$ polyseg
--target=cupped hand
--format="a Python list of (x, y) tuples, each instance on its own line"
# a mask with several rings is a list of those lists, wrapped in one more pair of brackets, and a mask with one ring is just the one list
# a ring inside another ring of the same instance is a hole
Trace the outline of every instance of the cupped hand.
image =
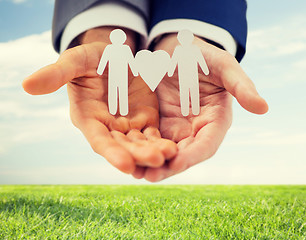
[(60, 57), (56, 63), (45, 67), (30, 76), (24, 80), (23, 84), (24, 90), (33, 95), (52, 93), (67, 83), (68, 92), (70, 104), (70, 113), (71, 119), (74, 125), (81, 130), (95, 152), (106, 158), (111, 164), (123, 172), (128, 173), (132, 173), (135, 177), (139, 176), (138, 170), (139, 166), (159, 167), (163, 165), (166, 159), (173, 158), (177, 152), (177, 146), (171, 141), (166, 139), (162, 139), (158, 129), (159, 125), (159, 111), (157, 97), (149, 89), (140, 77), (133, 77), (131, 72), (129, 78), (129, 114), (125, 117), (118, 115), (113, 116), (109, 113), (108, 108), (107, 99), (108, 75), (107, 71), (101, 76), (97, 75), (96, 70), (103, 51), (107, 44), (103, 42), (91, 42), (91, 43), (78, 46), (65, 51)]
[[(172, 159), (159, 168), (147, 168), (137, 169), (142, 174), (138, 177), (143, 177), (150, 181), (159, 181), (188, 169), (188, 168), (209, 158), (216, 152), (232, 122), (232, 95), (236, 98), (242, 107), (251, 112), (257, 114), (265, 114), (268, 110), (268, 106), (264, 99), (259, 96), (253, 83), (244, 72), (235, 58), (225, 51), (224, 51), (195, 37), (194, 44), (200, 48), (208, 66), (210, 73), (207, 77), (199, 69), (200, 110), (200, 114), (196, 116), (192, 115), (191, 110), (189, 116), (183, 118), (180, 107), (180, 96), (177, 70), (172, 77), (165, 77), (160, 84), (157, 90), (160, 112), (160, 132), (162, 137), (169, 139), (177, 143), (178, 149), (178, 154)], [(171, 56), (175, 48), (178, 44), (176, 35), (169, 35), (156, 46), (156, 50), (161, 49), (167, 51)]]

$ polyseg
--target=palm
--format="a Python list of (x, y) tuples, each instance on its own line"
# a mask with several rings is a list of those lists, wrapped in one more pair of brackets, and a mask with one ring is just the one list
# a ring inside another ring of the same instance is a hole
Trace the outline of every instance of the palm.
[(160, 129), (162, 136), (181, 144), (182, 140), (186, 139), (182, 142), (190, 141), (195, 138), (200, 126), (207, 126), (207, 124), (216, 123), (222, 120), (226, 122), (230, 123), (231, 112), (230, 103), (230, 94), (224, 89), (207, 82), (208, 78), (202, 75), (201, 76), (202, 81), (200, 81), (200, 98), (201, 108), (199, 116), (190, 115), (186, 117), (182, 116), (180, 108), (180, 96), (177, 75), (171, 78), (166, 77), (159, 87), (158, 92), (158, 97), (160, 105)]
[[(240, 67), (234, 58), (224, 51), (210, 45), (199, 39), (195, 39), (195, 43), (202, 51), (210, 71), (210, 75), (206, 76), (199, 71), (200, 111), (199, 116), (190, 115), (185, 117), (181, 114), (180, 103), (180, 94), (177, 71), (173, 77), (165, 77), (159, 86), (157, 92), (160, 108), (160, 130), (162, 137), (170, 139), (177, 143), (179, 149), (177, 156), (160, 168), (156, 169), (147, 169), (145, 175), (147, 179), (154, 181), (163, 179), (182, 171), (212, 156), (217, 150), (231, 124), (232, 118), (232, 110), (231, 105), (232, 99), (231, 95), (235, 96), (240, 104), (249, 111), (256, 113), (263, 113), (267, 111), (267, 104), (257, 93), (253, 84)], [(169, 41), (162, 42), (155, 48), (165, 50), (171, 55), (178, 42), (170, 36)]]
[[(201, 161), (210, 157), (215, 153), (231, 123), (232, 114), (231, 105), (231, 95), (223, 88), (213, 85), (207, 77), (200, 75), (200, 113), (198, 116), (190, 115), (186, 117), (181, 116), (180, 104), (179, 87), (177, 83), (177, 75), (171, 78), (165, 78), (163, 84), (161, 84), (158, 90), (158, 97), (160, 105), (160, 129), (162, 136), (172, 140), (178, 144), (179, 152), (181, 159), (185, 159), (187, 161), (175, 161), (171, 164), (180, 171), (185, 169)], [(171, 94), (167, 93), (168, 90)]]
[(132, 173), (137, 177), (137, 166), (142, 166), (159, 167), (164, 163), (165, 159), (173, 157), (176, 153), (176, 147), (174, 143), (165, 139), (161, 139), (158, 129), (159, 124), (158, 105), (156, 95), (152, 93), (140, 77), (136, 77), (129, 76), (129, 101), (130, 113), (125, 117), (118, 115), (114, 116), (109, 113), (108, 108), (108, 72), (104, 73), (101, 78), (97, 75), (96, 70), (101, 56), (106, 44), (101, 42), (95, 42), (70, 49), (63, 53), (57, 62), (40, 70), (32, 75), (24, 81), (24, 87), (29, 93), (36, 94), (42, 94), (53, 92), (66, 83), (69, 95), (71, 119), (75, 126), (79, 128), (85, 136), (91, 145), (94, 151), (103, 156), (113, 165), (123, 172)]
[[(67, 85), (70, 102), (71, 114), (72, 121), (77, 124), (87, 120), (95, 120), (104, 124), (110, 131), (118, 131), (122, 133), (126, 133), (133, 129), (141, 130), (146, 126), (158, 127), (159, 122), (158, 115), (158, 102), (155, 94), (150, 91), (146, 86), (140, 77), (134, 77), (129, 80), (129, 113), (127, 116), (123, 117), (118, 114), (114, 116), (109, 113), (108, 108), (108, 94), (107, 96), (108, 83), (107, 74), (105, 74), (100, 77), (84, 77), (72, 80)], [(138, 118), (141, 113), (143, 119)]]

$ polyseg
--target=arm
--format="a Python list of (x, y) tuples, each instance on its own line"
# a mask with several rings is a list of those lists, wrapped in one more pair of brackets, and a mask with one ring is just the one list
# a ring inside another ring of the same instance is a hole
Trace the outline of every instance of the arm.
[(244, 57), (247, 34), (247, 29), (246, 12), (247, 6), (245, 0), (216, 0), (212, 1), (194, 0), (190, 5), (190, 1), (182, 0), (154, 0), (152, 3), (152, 19), (149, 40), (151, 44), (155, 39), (168, 33), (174, 33), (184, 29), (188, 29), (198, 36), (211, 41), (217, 44), (236, 57), (239, 62)]
[(131, 50), (130, 49), (129, 47), (128, 49), (129, 59), (128, 61), (130, 68), (132, 72), (135, 77), (139, 75), (135, 59)]
[(109, 60), (109, 46), (110, 45), (106, 46), (102, 55), (97, 69), (97, 73), (98, 75), (102, 75), (104, 71)]
[(147, 34), (146, 25), (146, 21), (148, 18), (148, 0), (144, 0), (140, 1), (136, 0), (102, 1), (96, 0), (77, 0), (79, 1), (69, 0), (62, 1), (60, 0), (56, 0), (55, 3), (52, 30), (52, 40), (54, 48), (58, 52), (62, 52), (68, 48), (79, 45), (77, 37), (80, 35), (90, 29), (103, 26), (119, 26), (123, 28), (127, 28), (136, 31), (142, 38), (140, 39), (145, 39)]
[(200, 67), (205, 75), (209, 75), (209, 70), (205, 60), (202, 54), (201, 50), (196, 47), (198, 51), (196, 52), (198, 53), (197, 56), (197, 60)]
[(173, 53), (172, 57), (170, 61), (168, 73), (169, 78), (170, 77), (172, 77), (176, 68), (178, 62), (177, 59), (177, 55), (178, 47), (180, 46), (176, 47)]

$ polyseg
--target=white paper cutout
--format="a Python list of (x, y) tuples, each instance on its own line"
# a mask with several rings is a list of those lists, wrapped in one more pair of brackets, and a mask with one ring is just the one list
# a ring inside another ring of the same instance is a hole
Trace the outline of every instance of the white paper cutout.
[(199, 93), (199, 88), (198, 65), (207, 76), (210, 73), (201, 51), (197, 46), (192, 44), (195, 36), (188, 30), (183, 30), (178, 33), (177, 37), (180, 45), (175, 48), (171, 60), (168, 53), (162, 50), (152, 52), (148, 50), (142, 50), (137, 53), (134, 60), (132, 52), (129, 46), (124, 44), (126, 40), (126, 34), (121, 29), (115, 29), (110, 34), (110, 40), (112, 44), (107, 45), (103, 53), (97, 69), (97, 74), (102, 75), (108, 63), (108, 98), (109, 112), (113, 115), (117, 114), (118, 102), (119, 99), (119, 113), (123, 116), (128, 115), (128, 67), (129, 65), (134, 76), (138, 76), (138, 72), (153, 93), (168, 71), (168, 77), (172, 77), (176, 68), (178, 68), (178, 77), (180, 92), (180, 96), (181, 112), (183, 116), (189, 116), (189, 99), (190, 97), (192, 113), (197, 116), (200, 112)]
[(137, 53), (135, 57), (135, 63), (137, 67), (137, 69), (140, 75), (147, 85), (148, 85), (153, 93), (161, 81), (168, 71), (169, 66), (170, 62), (170, 57), (168, 53), (162, 50), (159, 50), (152, 52), (148, 50), (142, 50), (138, 52)]
[(178, 73), (180, 93), (180, 98), (181, 112), (183, 116), (189, 116), (189, 96), (191, 101), (192, 113), (195, 115), (199, 115), (200, 111), (199, 94), (199, 87), (198, 64), (204, 73), (204, 74), (208, 75), (209, 71), (206, 63), (201, 51), (197, 46), (192, 44), (194, 39), (194, 35), (188, 30), (181, 30), (177, 36), (178, 40), (181, 45), (176, 47), (173, 53), (171, 60), (171, 65), (169, 69), (168, 76), (172, 77), (177, 65), (178, 69)]
[(118, 99), (119, 101), (119, 111), (122, 116), (128, 115), (128, 67), (129, 65), (134, 75), (138, 76), (137, 72), (134, 65), (134, 58), (131, 50), (129, 46), (124, 44), (126, 40), (126, 35), (123, 30), (118, 29), (114, 29), (110, 34), (110, 40), (112, 44), (107, 45), (104, 51), (98, 66), (97, 73), (100, 75), (102, 75), (108, 63), (108, 101), (109, 111), (112, 115), (116, 114), (118, 107)]

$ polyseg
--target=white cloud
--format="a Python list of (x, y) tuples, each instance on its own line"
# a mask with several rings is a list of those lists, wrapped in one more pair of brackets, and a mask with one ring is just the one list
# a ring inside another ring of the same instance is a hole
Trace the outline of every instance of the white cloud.
[(58, 138), (60, 132), (68, 133), (69, 131), (65, 122), (70, 125), (68, 104), (65, 89), (61, 90), (53, 95), (39, 96), (30, 96), (23, 91), (21, 85), (23, 79), (30, 74), (42, 67), (55, 61), (58, 56), (52, 48), (50, 40), (51, 38), (51, 31), (29, 36), (5, 43), (0, 43), (0, 50), (1, 54), (0, 63), (0, 72), (1, 76), (0, 87), (0, 142), (1, 148), (0, 155), (12, 148), (19, 142), (38, 142), (42, 140)]
[[(242, 131), (245, 136), (251, 136), (251, 139), (246, 140), (244, 139), (235, 138), (228, 144), (230, 145), (243, 146), (247, 145), (254, 146), (262, 146), (260, 145), (269, 146), (287, 146), (293, 145), (306, 146), (306, 132), (297, 132), (295, 128), (294, 131), (288, 133), (287, 131), (281, 130), (270, 130), (263, 126), (259, 127), (254, 127), (250, 126)], [(235, 129), (231, 131), (231, 134), (238, 136), (237, 131), (235, 134)]]
[[(305, 165), (298, 167), (294, 165), (290, 166), (282, 163), (266, 164), (261, 163), (256, 165), (248, 163), (248, 159), (245, 159), (244, 163), (234, 163), (224, 164), (222, 158), (226, 157), (230, 160), (228, 153), (224, 152), (212, 159), (195, 166), (182, 173), (167, 179), (156, 184), (300, 184), (306, 182), (306, 178), (305, 174), (306, 169)], [(1, 167), (0, 172), (0, 182), (5, 182), (6, 176), (9, 180), (9, 183), (18, 184), (22, 183), (25, 184), (116, 184), (151, 184), (144, 180), (136, 180), (131, 176), (120, 172), (108, 163), (104, 159), (97, 157), (98, 163), (93, 156), (89, 154), (91, 161), (83, 161), (82, 163), (63, 166), (61, 165), (44, 167), (38, 166), (32, 166), (31, 168), (17, 167)]]
[(0, 155), (4, 153), (5, 151), (5, 150), (4, 146), (0, 146)]
[(282, 88), (290, 86), (294, 83), (303, 83), (305, 78), (304, 76), (306, 57), (306, 30), (304, 26), (306, 25), (306, 15), (294, 16), (281, 22), (276, 26), (271, 26), (264, 28), (251, 30), (248, 35), (247, 50), (246, 56), (243, 61), (242, 65), (248, 74), (256, 83), (259, 89), (269, 89)]
[[(12, 2), (10, 3), (17, 4), (22, 4), (26, 2), (29, 2), (29, 0), (4, 0), (5, 1)], [(44, 0), (45, 1), (51, 3), (49, 4), (54, 4), (55, 0)], [(3, 1), (3, 0), (0, 0), (0, 2)], [(43, 0), (41, 0), (39, 0), (41, 1)]]
[(13, 3), (18, 4), (26, 2), (28, 0), (12, 0)]
[(0, 43), (0, 50), (1, 54), (0, 63), (0, 73), (2, 74), (2, 78), (0, 82), (0, 88), (18, 86), (20, 86), (21, 82), (25, 77), (38, 69), (43, 66), (51, 63), (55, 61), (58, 56), (52, 48), (51, 43), (51, 30), (45, 33), (28, 36), (23, 38), (8, 42)]
[(281, 46), (275, 49), (275, 55), (279, 56), (283, 56), (290, 55), (297, 53), (300, 53), (306, 50), (306, 42), (302, 41), (298, 41), (290, 43), (288, 43), (284, 46)]
[(304, 72), (306, 67), (306, 58), (296, 61), (292, 64), (294, 68), (299, 69)]
[(268, 55), (275, 56), (283, 56), (298, 53), (306, 50), (306, 31), (305, 26), (306, 22), (306, 18), (305, 14), (300, 16), (295, 16), (290, 19), (284, 19), (284, 21), (277, 26), (273, 26), (262, 29), (254, 30), (249, 32), (248, 36), (248, 40), (247, 49), (249, 54), (264, 53), (264, 56)]

